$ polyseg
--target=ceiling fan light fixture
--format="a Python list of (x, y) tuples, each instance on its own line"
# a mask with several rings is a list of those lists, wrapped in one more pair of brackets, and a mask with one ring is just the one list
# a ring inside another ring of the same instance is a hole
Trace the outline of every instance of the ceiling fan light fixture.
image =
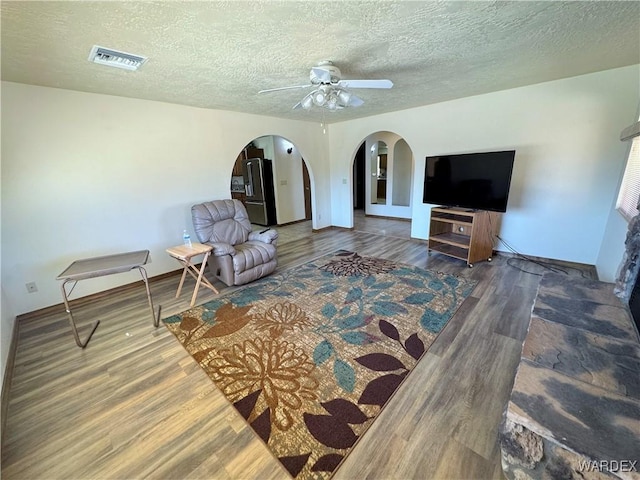
[(301, 103), (302, 108), (306, 110), (310, 110), (313, 104), (313, 101), (312, 94), (308, 94), (310, 95), (305, 96)]
[(338, 97), (340, 101), (344, 106), (348, 106), (352, 95), (351, 92), (350, 92), (346, 90), (340, 89), (338, 95)]
[(325, 92), (319, 89), (312, 93), (313, 101), (313, 103), (318, 106), (322, 106), (325, 104), (326, 100), (326, 96)]

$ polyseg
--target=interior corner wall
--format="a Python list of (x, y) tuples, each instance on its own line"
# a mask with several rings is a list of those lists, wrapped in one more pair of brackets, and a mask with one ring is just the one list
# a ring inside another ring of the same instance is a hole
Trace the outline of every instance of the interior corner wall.
[[(500, 236), (522, 254), (596, 265), (625, 158), (626, 147), (619, 139), (620, 131), (634, 121), (639, 98), (640, 64), (621, 68), (374, 116), (332, 124), (329, 150), (331, 162), (332, 218), (335, 226), (352, 227), (352, 212), (344, 205), (352, 205), (351, 185), (342, 184), (341, 178), (350, 178), (352, 155), (365, 137), (377, 131), (393, 131), (406, 140), (415, 157), (412, 202), (412, 237), (428, 239), (430, 205), (422, 203), (425, 157), (432, 155), (516, 149), (516, 155), (507, 212), (503, 215)], [(503, 245), (497, 244), (497, 250), (507, 250)]]
[(10, 350), (10, 346), (16, 318), (10, 302), (5, 293), (4, 287), (0, 287), (0, 292), (1, 296), (0, 301), (0, 361), (1, 369), (0, 376), (0, 391), (2, 388), (6, 368), (8, 361), (8, 355)]
[[(194, 203), (230, 197), (231, 173), (238, 153), (253, 139), (266, 135), (281, 135), (296, 145), (308, 163), (313, 186), (314, 229), (331, 225), (329, 166), (326, 155), (326, 139), (313, 123), (104, 95), (2, 82), (1, 128), (2, 288), (17, 315), (61, 303), (60, 282), (55, 279), (73, 260), (127, 251), (149, 249), (152, 261), (146, 267), (150, 277), (178, 269), (180, 265), (166, 254), (165, 248), (181, 243), (182, 232), (185, 227), (195, 239), (189, 210)], [(75, 298), (140, 280), (137, 271), (79, 282), (73, 294)], [(38, 292), (29, 294), (24, 285), (36, 281)]]

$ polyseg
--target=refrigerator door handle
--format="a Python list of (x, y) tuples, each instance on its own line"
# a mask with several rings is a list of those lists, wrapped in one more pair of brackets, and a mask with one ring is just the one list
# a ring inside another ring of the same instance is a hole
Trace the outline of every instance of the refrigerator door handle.
[(246, 167), (247, 165), (248, 182), (250, 182), (245, 185), (245, 192), (247, 197), (253, 197), (254, 193), (253, 183), (253, 179), (252, 162), (247, 162)]

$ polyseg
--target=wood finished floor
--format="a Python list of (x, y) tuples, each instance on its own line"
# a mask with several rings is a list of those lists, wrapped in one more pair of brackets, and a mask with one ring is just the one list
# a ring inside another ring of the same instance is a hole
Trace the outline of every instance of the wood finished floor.
[[(95, 317), (102, 322), (85, 351), (75, 346), (64, 310), (21, 321), (2, 452), (2, 478), (7, 479), (285, 479), (290, 477), (261, 441), (165, 327), (153, 328), (142, 283), (120, 295), (102, 298), (73, 310), (79, 323), (86, 328)], [(426, 243), (409, 239), (410, 223), (356, 215), (354, 231), (331, 229), (312, 234), (310, 221), (280, 228), (279, 269), (285, 269), (340, 248), (476, 279), (479, 284), (337, 472), (334, 479), (502, 479), (497, 438), (498, 426), (512, 385), (539, 278), (507, 265), (509, 257), (497, 255), (491, 263), (482, 262), (469, 269), (463, 262), (439, 255), (426, 256)], [(194, 281), (188, 279), (180, 299), (174, 299), (179, 277), (173, 276), (151, 281), (154, 304), (161, 305), (163, 318), (187, 309)], [(203, 288), (197, 303), (215, 299), (215, 293)]]

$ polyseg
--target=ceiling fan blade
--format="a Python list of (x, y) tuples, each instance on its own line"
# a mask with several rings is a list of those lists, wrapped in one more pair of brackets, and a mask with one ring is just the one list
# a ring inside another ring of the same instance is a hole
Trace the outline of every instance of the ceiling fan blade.
[(293, 86), (281, 87), (261, 90), (257, 93), (262, 94), (260, 93), (265, 93), (284, 90), (294, 89), (307, 88), (313, 86), (309, 84), (307, 85), (301, 85)]
[(341, 87), (348, 88), (360, 88), (383, 89), (388, 89), (393, 87), (393, 81), (386, 79), (380, 79), (378, 80), (342, 80), (337, 84)]
[(349, 100), (348, 106), (355, 107), (356, 107), (360, 106), (364, 104), (364, 100), (352, 94)]

